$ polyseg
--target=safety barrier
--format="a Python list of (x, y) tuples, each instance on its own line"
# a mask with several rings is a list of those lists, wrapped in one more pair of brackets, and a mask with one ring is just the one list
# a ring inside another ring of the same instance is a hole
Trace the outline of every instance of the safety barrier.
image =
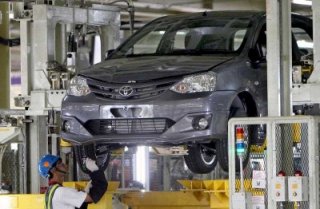
[[(271, 209), (280, 208), (319, 209), (319, 122), (319, 117), (303, 116), (293, 116), (291, 117), (276, 117), (254, 118), (234, 118), (229, 121), (229, 159), (231, 159), (229, 163), (230, 201), (230, 205), (236, 201), (242, 200), (246, 203), (240, 207), (239, 204), (231, 208), (247, 208), (262, 209), (266, 208)], [(248, 163), (239, 173), (239, 167), (236, 162), (240, 160), (237, 156), (242, 140), (237, 130), (240, 126), (244, 129), (244, 141), (256, 140), (256, 137), (264, 135), (266, 141), (259, 146), (250, 147), (250, 143), (244, 143), (245, 148), (253, 151), (249, 156)], [(241, 185), (246, 185), (242, 190)], [(247, 185), (251, 181), (251, 186)], [(241, 179), (248, 179), (245, 181)]]

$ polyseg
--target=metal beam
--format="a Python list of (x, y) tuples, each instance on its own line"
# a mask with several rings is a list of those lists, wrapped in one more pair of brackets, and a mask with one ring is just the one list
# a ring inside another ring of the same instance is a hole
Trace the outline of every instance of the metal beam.
[(281, 112), (280, 107), (280, 48), (279, 50), (280, 42), (280, 21), (279, 4), (277, 0), (267, 1), (266, 7), (267, 15), (267, 52), (268, 50), (267, 57), (268, 62), (267, 69), (267, 81), (268, 91), (268, 116), (280, 116)]
[[(267, 69), (268, 91), (268, 116), (289, 116), (292, 114), (291, 95), (291, 79), (292, 57), (292, 49), (291, 45), (292, 41), (291, 24), (291, 0), (284, 0), (280, 1), (276, 0), (267, 1), (267, 56), (268, 64)], [(292, 153), (286, 153), (287, 157), (283, 161), (275, 163), (285, 172), (289, 175), (292, 175), (290, 166), (293, 165), (293, 158)], [(286, 135), (283, 135), (283, 139), (279, 145), (278, 143), (279, 149), (288, 150), (292, 149), (292, 139)], [(276, 208), (276, 203), (269, 198), (268, 199), (268, 208)], [(282, 133), (287, 131), (286, 126), (281, 129)], [(270, 189), (267, 196), (272, 195)], [(284, 208), (288, 208), (287, 204), (284, 204)]]
[(291, 0), (281, 0), (280, 3), (280, 16), (281, 20), (280, 25), (280, 51), (281, 55), (280, 82), (281, 92), (280, 90), (281, 112), (281, 116), (288, 116), (292, 115), (292, 102), (291, 104), (292, 98), (291, 92), (292, 80), (292, 47), (291, 12)]
[[(9, 108), (10, 90), (10, 82), (9, 78), (10, 70), (10, 50), (9, 46), (7, 46), (0, 44), (0, 55), (1, 53), (0, 62), (1, 69), (0, 72), (0, 99), (1, 97), (0, 104), (0, 108)], [(9, 14), (9, 4), (6, 2), (0, 2), (1, 23), (0, 26), (0, 37), (2, 38), (9, 39), (9, 27), (10, 25), (8, 12)]]
[(264, 0), (234, 0), (230, 1), (222, 0), (216, 0), (212, 2), (213, 6), (213, 10), (217, 11), (222, 10), (220, 11), (229, 10), (250, 10), (265, 11), (266, 7), (266, 1)]
[(320, 40), (318, 37), (320, 30), (319, 25), (320, 27), (320, 1), (318, 0), (313, 0), (312, 2), (313, 22), (313, 32), (314, 52), (314, 70), (309, 79), (308, 78), (308, 83), (320, 83)]
[(291, 2), (287, 0), (282, 1), (272, 0), (267, 2), (267, 50), (268, 52), (267, 56), (268, 64), (267, 69), (268, 75), (268, 115), (270, 116), (291, 115), (292, 111), (291, 102), (291, 68), (292, 64), (291, 33)]
[[(50, 89), (50, 85), (46, 77), (47, 77), (46, 66), (48, 61), (56, 60), (55, 38), (55, 30), (58, 23), (69, 24), (82, 24), (108, 27), (108, 29), (103, 29), (103, 32), (109, 32), (107, 37), (105, 33), (101, 36), (105, 40), (112, 40), (112, 42), (102, 42), (102, 51), (104, 52), (108, 49), (113, 49), (119, 45), (119, 30), (117, 30), (120, 26), (120, 16), (119, 9), (116, 7), (96, 5), (92, 8), (86, 9), (70, 7), (61, 7), (45, 5), (33, 5), (33, 37), (38, 37), (34, 41), (32, 50), (33, 54), (33, 65), (31, 75), (33, 79), (33, 83), (32, 90), (46, 89), (46, 90)], [(113, 46), (110, 45), (113, 43)], [(113, 32), (113, 34), (109, 33)]]
[(31, 41), (30, 28), (31, 20), (27, 19), (21, 19), (20, 22), (20, 43), (21, 51), (20, 49), (21, 56), (20, 60), (21, 66), (21, 95), (25, 96), (30, 94), (31, 84), (31, 77), (29, 74), (28, 69), (31, 69), (31, 62), (30, 49)]
[(28, 192), (35, 193), (39, 193), (40, 191), (40, 186), (42, 185), (46, 185), (46, 180), (40, 177), (38, 170), (38, 163), (41, 156), (48, 153), (47, 130), (47, 118), (44, 116), (40, 116), (36, 117), (32, 117), (33, 121), (34, 122), (29, 125), (29, 135), (27, 136), (29, 139), (28, 144), (26, 144), (27, 148), (28, 156), (27, 167), (28, 165), (28, 175), (27, 184)]

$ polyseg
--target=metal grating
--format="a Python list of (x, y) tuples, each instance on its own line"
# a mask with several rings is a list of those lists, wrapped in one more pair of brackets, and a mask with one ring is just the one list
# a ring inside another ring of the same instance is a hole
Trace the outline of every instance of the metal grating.
[(1, 184), (4, 190), (8, 190), (11, 193), (19, 193), (20, 191), (20, 183), (23, 183), (19, 181), (20, 169), (18, 152), (14, 150), (11, 150), (9, 145), (6, 150), (4, 154), (2, 163), (3, 167), (3, 173), (2, 180)]
[[(141, 82), (137, 83), (138, 82), (126, 83), (110, 83), (96, 80), (92, 79), (87, 79), (87, 82), (90, 89), (98, 98), (106, 99), (119, 100), (127, 100), (144, 99), (156, 96), (164, 92), (170, 88), (174, 84), (182, 78), (167, 78), (165, 79), (160, 79), (155, 81), (153, 80), (145, 82)], [(127, 96), (121, 95), (121, 88), (129, 87), (131, 92)]]
[[(262, 127), (263, 123), (259, 124), (255, 124), (249, 125), (239, 123), (235, 127), (244, 127), (244, 136), (247, 146), (249, 139), (251, 142), (251, 146), (249, 147), (250, 151), (248, 162), (246, 166), (244, 164), (243, 176), (244, 174), (244, 185), (245, 191), (251, 193), (256, 202), (259, 202), (267, 208), (268, 192), (268, 186), (266, 182), (266, 188), (259, 188), (254, 186), (253, 182), (254, 174), (258, 172), (261, 174), (265, 175), (265, 181), (267, 181), (267, 165), (265, 139), (265, 134), (263, 130), (258, 127)], [(238, 171), (236, 172), (235, 187), (235, 191), (239, 192), (241, 187), (240, 180), (240, 172)], [(254, 141), (256, 141), (257, 146), (252, 144), (253, 140)], [(235, 157), (235, 161), (239, 161), (239, 157)], [(263, 137), (258, 140), (257, 137)], [(255, 207), (261, 207), (256, 204)], [(250, 134), (249, 132), (250, 129)]]
[[(319, 145), (318, 141), (320, 137), (319, 133), (320, 127), (319, 125), (320, 117), (303, 116), (296, 116), (294, 117), (275, 117), (255, 118), (245, 118), (231, 119), (229, 123), (229, 139), (230, 137), (229, 144), (232, 151), (234, 148), (234, 133), (233, 129), (237, 126), (242, 125), (248, 125), (260, 123), (266, 124), (267, 130), (267, 136), (268, 140), (265, 147), (266, 149), (263, 154), (265, 159), (264, 161), (268, 163), (265, 170), (269, 177), (267, 176), (269, 187), (273, 185), (273, 179), (278, 175), (279, 171), (284, 171), (287, 176), (294, 176), (296, 171), (301, 171), (303, 176), (308, 177), (309, 183), (308, 201), (298, 203), (288, 201), (281, 203), (277, 202), (275, 197), (273, 195), (269, 196), (265, 192), (265, 204), (260, 207), (265, 208), (281, 208), (292, 209), (296, 208), (305, 209), (319, 209), (319, 160), (314, 156), (318, 156), (319, 152)], [(229, 178), (231, 193), (239, 191), (239, 174), (235, 170), (234, 156), (231, 151), (228, 156), (232, 158), (231, 163), (229, 168), (231, 172)], [(253, 168), (248, 166), (244, 169), (245, 187), (246, 191), (251, 192), (254, 196), (255, 190), (251, 191), (250, 182), (253, 182), (254, 177), (250, 179), (250, 175), (248, 175)], [(251, 154), (250, 159), (259, 159), (259, 156)]]
[(162, 118), (154, 118), (150, 119), (115, 119), (95, 120), (91, 120), (84, 125), (91, 131), (93, 135), (114, 134), (160, 134), (164, 132), (174, 124), (174, 122), (168, 119)]
[[(288, 124), (277, 124), (275, 128), (276, 132), (276, 136), (275, 140), (276, 146), (276, 160), (277, 158), (276, 167), (276, 174), (283, 170), (287, 176), (294, 176), (294, 173), (299, 170), (303, 173), (304, 176), (309, 176), (308, 141), (308, 123), (290, 123)], [(308, 208), (308, 202), (302, 202), (300, 206), (301, 209)], [(294, 203), (285, 203), (285, 207), (290, 208), (294, 208)], [(282, 207), (279, 202), (276, 207)]]

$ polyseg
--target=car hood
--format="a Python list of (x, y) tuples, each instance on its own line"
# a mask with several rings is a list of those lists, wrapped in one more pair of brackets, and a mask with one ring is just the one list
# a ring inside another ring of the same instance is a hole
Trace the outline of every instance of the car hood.
[(175, 76), (181, 76), (199, 72), (205, 71), (222, 64), (233, 58), (233, 56), (176, 56), (138, 57), (130, 58), (112, 59), (98, 64), (86, 70), (80, 72), (79, 74), (86, 77), (108, 82), (119, 83), (126, 83), (129, 81), (140, 81), (151, 80)]

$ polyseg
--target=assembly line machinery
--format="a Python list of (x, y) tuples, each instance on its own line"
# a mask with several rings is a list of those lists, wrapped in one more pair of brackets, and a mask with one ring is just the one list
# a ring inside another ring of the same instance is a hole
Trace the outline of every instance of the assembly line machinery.
[[(46, 153), (58, 154), (59, 117), (60, 105), (72, 76), (82, 67), (89, 66), (102, 61), (109, 49), (113, 49), (120, 44), (120, 11), (119, 7), (93, 4), (85, 8), (74, 5), (68, 7), (44, 4), (27, 5), (23, 2), (0, 2), (1, 20), (0, 31), (1, 43), (0, 47), (2, 67), (0, 75), (4, 81), (1, 85), (1, 107), (5, 108), (0, 113), (2, 117), (10, 116), (9, 106), (16, 109), (20, 109), (25, 136), (24, 143), (25, 147), (23, 156), (25, 156), (22, 171), (26, 178), (30, 179), (21, 192), (29, 192), (36, 193), (45, 182), (39, 178), (36, 168), (39, 157)], [(15, 124), (3, 124), (8, 129)]]
[[(0, 195), (0, 207), (7, 209), (31, 209), (43, 208), (44, 195), (38, 193), (46, 184), (39, 176), (36, 168), (39, 157), (48, 152), (56, 154), (59, 149), (67, 156), (71, 153), (69, 148), (59, 148), (59, 108), (70, 79), (80, 66), (88, 66), (103, 60), (107, 51), (120, 45), (120, 11), (119, 7), (93, 4), (86, 8), (81, 8), (74, 5), (61, 6), (42, 4), (26, 5), (22, 2), (0, 2), (0, 64), (2, 68), (0, 75), (3, 81), (0, 85), (1, 93), (0, 108), (0, 164), (2, 160), (1, 152), (11, 143), (15, 142), (25, 149), (18, 149), (22, 157), (19, 161), (21, 171), (19, 192), (24, 194)], [(142, 209), (153, 208), (189, 208), (224, 208), (245, 209), (241, 205), (233, 206), (236, 200), (247, 201), (248, 194), (257, 198), (249, 200), (251, 207), (256, 209), (289, 207), (319, 209), (319, 170), (317, 165), (319, 144), (313, 142), (319, 139), (318, 118), (309, 117), (295, 118), (265, 118), (260, 121), (234, 120), (230, 122), (230, 148), (234, 150), (234, 128), (239, 125), (265, 125), (272, 128), (267, 128), (268, 143), (254, 148), (256, 157), (252, 157), (252, 162), (259, 164), (268, 162), (268, 168), (261, 169), (264, 173), (255, 172), (258, 176), (253, 182), (253, 170), (247, 170), (242, 180), (234, 169), (236, 157), (230, 153), (230, 180), (203, 180), (179, 181), (184, 188), (180, 191), (162, 192), (150, 192), (119, 189), (119, 182), (110, 182), (108, 190), (100, 203), (88, 207), (101, 209), (122, 208)], [(299, 106), (298, 113), (304, 112), (319, 106), (319, 81), (320, 39), (314, 39), (314, 70), (307, 84), (298, 82), (282, 91), (292, 96), (289, 109), (294, 105)], [(268, 65), (269, 76), (278, 75), (279, 66), (285, 67), (279, 57), (285, 57), (286, 50), (279, 51), (280, 43), (271, 39), (280, 40), (280, 28), (285, 26), (276, 21), (284, 21), (285, 15), (280, 15), (290, 1), (281, 1), (281, 9), (276, 1), (267, 5), (267, 15), (269, 23), (268, 50), (269, 58), (276, 60)], [(286, 167), (284, 162), (272, 161), (278, 157), (286, 162), (293, 162), (283, 156), (285, 149), (293, 161), (293, 153), (289, 153), (293, 145), (280, 142), (281, 137), (292, 140), (298, 132), (299, 138), (294, 143), (303, 145), (295, 148), (303, 150), (304, 154), (301, 158), (308, 166), (302, 168), (305, 177), (292, 180), (301, 182), (290, 185), (299, 186), (303, 189), (308, 185), (308, 198), (302, 197), (298, 199), (293, 195), (287, 198), (287, 192), (298, 195), (301, 190), (287, 191), (288, 179), (277, 178), (277, 172), (283, 169), (292, 177), (294, 168)], [(285, 105), (280, 103), (280, 77), (269, 90), (270, 95), (270, 112), (277, 113), (281, 112), (280, 107)], [(314, 34), (318, 34), (320, 17), (320, 1), (313, 0)], [(85, 182), (71, 182), (65, 184), (80, 189), (84, 187)], [(288, 125), (281, 126), (280, 137), (275, 134), (279, 123)], [(284, 191), (286, 197), (282, 199), (275, 195)], [(286, 42), (280, 48), (289, 48), (290, 44)], [(279, 143), (283, 149), (277, 150), (275, 143)], [(14, 85), (19, 79), (21, 85)], [(303, 131), (302, 127), (307, 127), (307, 131)], [(1, 163), (0, 165), (0, 183), (1, 181)], [(269, 177), (260, 177), (267, 173)], [(269, 144), (272, 149), (265, 149)], [(256, 200), (255, 207), (252, 200)]]

